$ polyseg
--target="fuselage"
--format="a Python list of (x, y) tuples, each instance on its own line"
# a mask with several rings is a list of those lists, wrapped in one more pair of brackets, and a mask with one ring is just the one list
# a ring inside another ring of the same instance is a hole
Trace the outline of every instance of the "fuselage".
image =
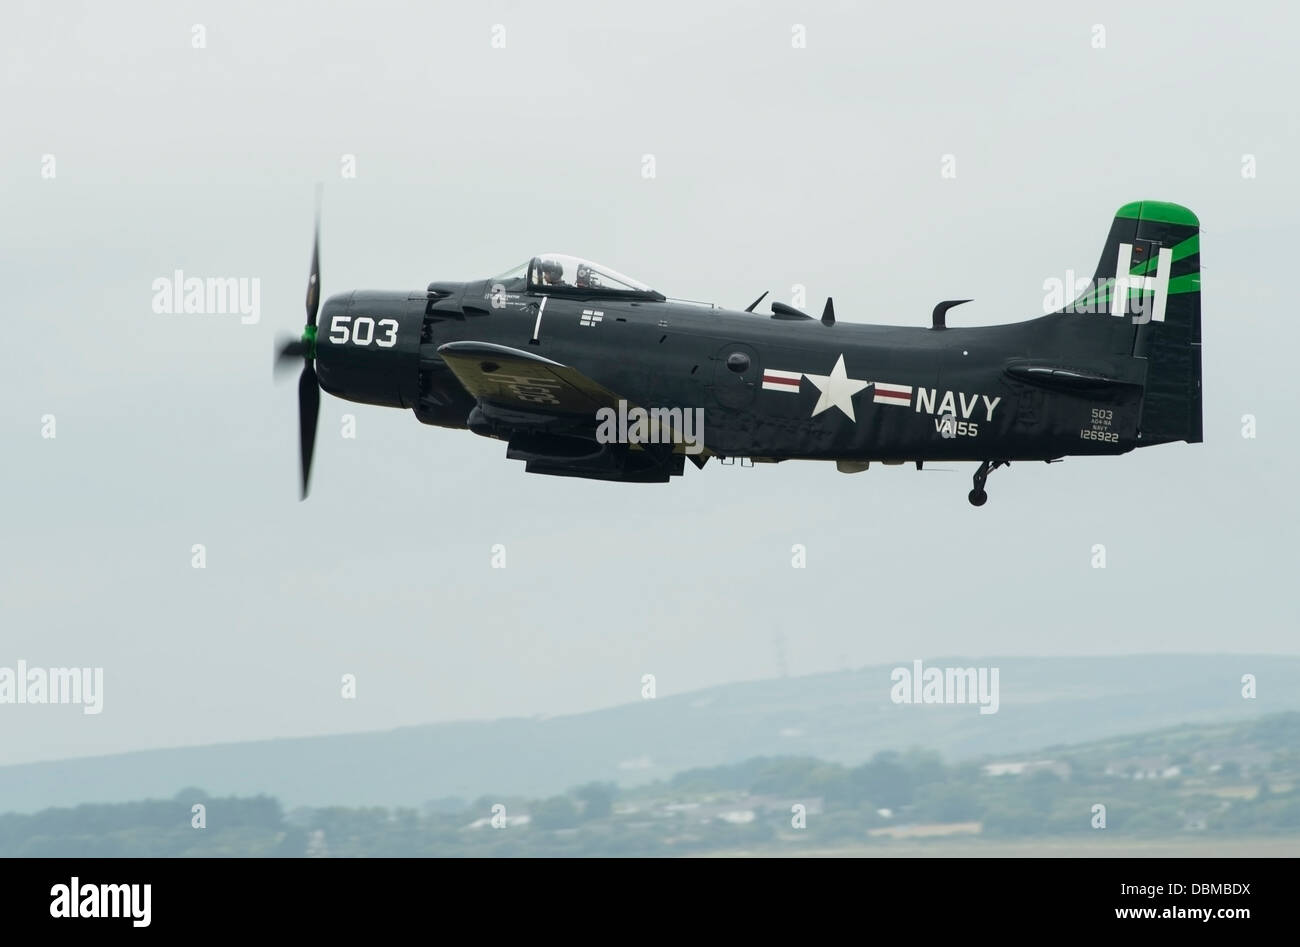
[(488, 281), (434, 284), (438, 291), (403, 293), (362, 291), (331, 297), (324, 306), (317, 352), (322, 388), (351, 400), (413, 409), (425, 422), (464, 428), (474, 404), (436, 353), (446, 342), (477, 341), (519, 348), (577, 369), (638, 406), (704, 410), (703, 441), (712, 454), (763, 459), (909, 460), (1048, 459), (1069, 454), (1117, 454), (1136, 447), (1145, 365), (1129, 355), (1133, 327), (1104, 315), (1079, 315), (1075, 325), (1056, 315), (1011, 324), (978, 328), (912, 328), (763, 315), (677, 301), (497, 291)]

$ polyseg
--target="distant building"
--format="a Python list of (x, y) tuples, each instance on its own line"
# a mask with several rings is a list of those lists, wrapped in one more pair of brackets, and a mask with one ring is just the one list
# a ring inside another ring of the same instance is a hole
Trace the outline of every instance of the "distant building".
[(1104, 770), (1105, 775), (1138, 780), (1150, 780), (1174, 778), (1181, 773), (1181, 768), (1171, 764), (1171, 758), (1166, 755), (1156, 757), (1126, 758), (1109, 761)]
[(1019, 776), (1032, 774), (1038, 772), (1050, 772), (1062, 779), (1068, 779), (1071, 771), (1067, 763), (1050, 760), (1038, 760), (1036, 761), (1009, 761), (986, 764), (983, 768), (984, 773), (990, 776)]
[(712, 798), (700, 801), (663, 803), (654, 812), (662, 817), (683, 816), (693, 822), (702, 823), (719, 820), (734, 824), (747, 824), (755, 821), (761, 814), (770, 812), (791, 813), (794, 805), (802, 805), (807, 815), (818, 815), (824, 811), (824, 800), (820, 797), (796, 799), (791, 797), (764, 795), (751, 795), (742, 793), (726, 798)]
[(867, 834), (872, 837), (909, 838), (926, 838), (959, 835), (980, 835), (983, 823), (977, 822), (955, 823), (907, 824), (870, 829)]
[(1236, 765), (1241, 776), (1246, 779), (1252, 774), (1266, 769), (1272, 761), (1272, 755), (1252, 745), (1234, 747), (1226, 747), (1203, 751), (1197, 754), (1197, 760), (1209, 764), (1206, 769), (1211, 773), (1219, 773), (1228, 762)]
[[(523, 815), (509, 816), (505, 816), (504, 820), (506, 828), (527, 825), (532, 820), (528, 814)], [(465, 826), (465, 829), (480, 829), (492, 826), (493, 817), (486, 816), (481, 818), (477, 819)]]
[(305, 853), (305, 857), (314, 858), (328, 857), (329, 853), (325, 838), (325, 833), (323, 829), (317, 829), (309, 832)]
[(720, 820), (732, 824), (748, 824), (754, 822), (756, 818), (756, 812), (752, 809), (746, 809), (744, 810), (735, 810), (721, 813), (716, 817)]

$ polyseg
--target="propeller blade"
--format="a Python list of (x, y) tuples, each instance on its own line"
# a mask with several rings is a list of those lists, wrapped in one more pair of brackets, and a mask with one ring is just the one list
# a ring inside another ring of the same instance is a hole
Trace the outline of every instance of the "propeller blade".
[(301, 477), (301, 499), (305, 500), (308, 495), (310, 476), (320, 405), (320, 386), (314, 364), (320, 294), (319, 246), (320, 242), (320, 215), (322, 187), (318, 184), (316, 190), (316, 201), (312, 256), (306, 298), (307, 323), (300, 338), (282, 341), (276, 349), (273, 374), (278, 374), (290, 362), (302, 358), (303, 366), (298, 385)]
[(275, 355), (274, 365), (277, 371), (286, 368), (290, 363), (294, 363), (310, 355), (310, 347), (300, 339), (289, 339), (282, 343)]
[(320, 391), (317, 377), (312, 361), (307, 361), (304, 366), (299, 383), (300, 445), (302, 485), (302, 499), (306, 499), (307, 495), (320, 403)]
[(317, 324), (320, 290), (319, 243), (320, 221), (321, 187), (318, 184), (316, 191), (316, 209), (312, 259), (306, 298), (306, 311), (308, 319), (307, 325), (314, 328)]

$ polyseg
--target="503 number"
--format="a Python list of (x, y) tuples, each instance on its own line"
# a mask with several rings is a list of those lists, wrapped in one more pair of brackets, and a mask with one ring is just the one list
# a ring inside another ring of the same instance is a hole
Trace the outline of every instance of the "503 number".
[(331, 321), (328, 339), (332, 344), (344, 344), (351, 342), (357, 345), (366, 346), (373, 343), (380, 347), (394, 347), (397, 339), (398, 321), (393, 319), (382, 319), (377, 321), (370, 317), (363, 316), (335, 315)]

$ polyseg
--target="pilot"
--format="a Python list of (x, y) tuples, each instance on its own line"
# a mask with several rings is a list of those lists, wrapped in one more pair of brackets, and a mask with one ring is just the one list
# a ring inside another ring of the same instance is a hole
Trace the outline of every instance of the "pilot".
[(539, 263), (539, 272), (541, 284), (547, 286), (559, 286), (564, 285), (563, 276), (563, 268), (561, 264), (557, 262), (544, 260)]

